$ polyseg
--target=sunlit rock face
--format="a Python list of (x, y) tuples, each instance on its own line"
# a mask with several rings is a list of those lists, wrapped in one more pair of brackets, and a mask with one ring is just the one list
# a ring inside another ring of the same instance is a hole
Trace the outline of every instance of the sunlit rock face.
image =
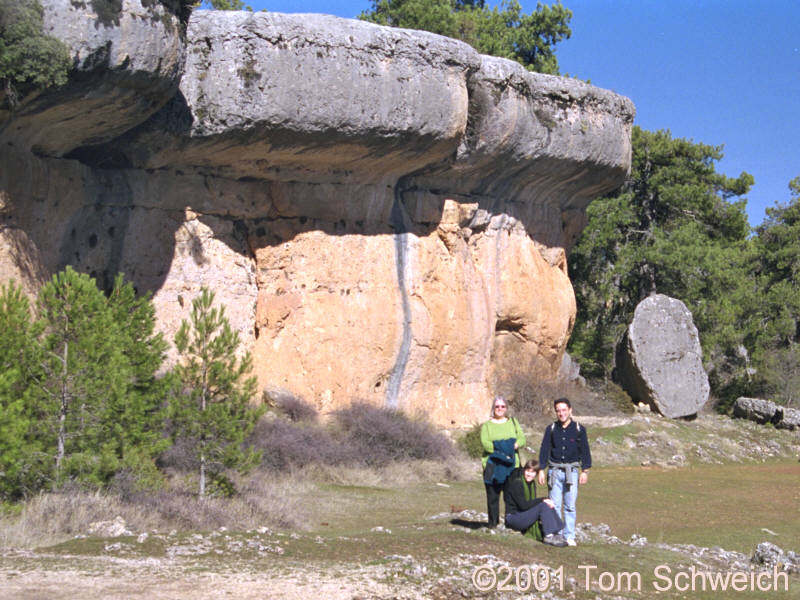
[[(66, 120), (58, 123), (58, 144), (26, 143), (42, 132), (35, 105), (18, 117), (12, 113), (0, 127), (0, 278), (21, 281), (32, 294), (45, 278), (68, 264), (95, 277), (106, 288), (120, 270), (143, 292), (152, 292), (161, 329), (171, 337), (191, 309), (191, 300), (204, 285), (211, 288), (252, 355), (261, 387), (294, 392), (326, 412), (357, 400), (425, 413), (441, 424), (462, 424), (485, 418), (495, 382), (511, 369), (528, 364), (543, 376), (556, 376), (575, 317), (575, 302), (566, 267), (566, 254), (583, 226), (585, 205), (594, 197), (619, 185), (629, 168), (633, 106), (627, 99), (574, 80), (530, 73), (514, 62), (480, 55), (465, 44), (439, 36), (324, 16), (194, 11), (176, 52), (184, 57), (179, 88), (158, 111), (141, 110), (132, 127), (128, 111), (103, 134)], [(42, 94), (41, 120), (57, 114), (59, 89)], [(110, 41), (110, 52), (128, 43), (123, 32)], [(82, 16), (73, 27), (90, 26)]]

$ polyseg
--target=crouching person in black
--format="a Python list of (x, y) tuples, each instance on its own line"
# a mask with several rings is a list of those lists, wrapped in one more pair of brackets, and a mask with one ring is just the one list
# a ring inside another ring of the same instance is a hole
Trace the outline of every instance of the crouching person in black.
[(505, 523), (506, 527), (518, 531), (524, 532), (540, 520), (544, 536), (543, 543), (562, 547), (568, 545), (565, 539), (560, 533), (565, 525), (555, 510), (553, 501), (548, 498), (536, 498), (536, 480), (539, 468), (538, 460), (532, 458), (521, 468), (515, 468), (505, 483), (504, 495), (506, 508)]

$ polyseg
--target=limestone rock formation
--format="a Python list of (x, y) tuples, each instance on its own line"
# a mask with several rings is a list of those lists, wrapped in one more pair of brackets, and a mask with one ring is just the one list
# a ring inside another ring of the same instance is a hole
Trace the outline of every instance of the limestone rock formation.
[(562, 361), (557, 374), (560, 380), (568, 382), (573, 382), (581, 386), (585, 385), (585, 381), (584, 377), (580, 375), (580, 366), (567, 352), (563, 352)]
[[(359, 400), (425, 412), (438, 423), (467, 423), (484, 418), (494, 382), (511, 366), (532, 365), (545, 377), (557, 374), (575, 317), (575, 302), (566, 267), (566, 255), (584, 223), (583, 209), (592, 198), (620, 184), (629, 168), (633, 106), (627, 99), (574, 80), (530, 73), (513, 62), (479, 55), (467, 45), (443, 37), (319, 15), (193, 11), (182, 42), (186, 58), (178, 91), (153, 115), (155, 101), (118, 108), (114, 91), (106, 100), (119, 117), (102, 126), (90, 118), (57, 120), (58, 111), (70, 109), (73, 95), (47, 91), (48, 106), (11, 116), (0, 128), (0, 280), (18, 279), (33, 293), (44, 278), (69, 264), (108, 287), (119, 270), (141, 291), (152, 291), (160, 327), (170, 339), (202, 285), (212, 288), (253, 356), (262, 387), (300, 396), (324, 411)], [(65, 27), (75, 39), (88, 39), (96, 24), (80, 18)], [(165, 84), (163, 64), (138, 80), (154, 92)], [(112, 57), (132, 43), (125, 28), (105, 46)], [(92, 71), (92, 80), (119, 75), (124, 65)], [(52, 144), (42, 142), (46, 128), (59, 131)], [(127, 19), (131, 0), (125, 1), (120, 23)], [(78, 74), (68, 89), (81, 91)]]
[(40, 0), (44, 10), (44, 33), (59, 39), (67, 45), (73, 58), (74, 68), (69, 82), (62, 87), (29, 96), (11, 113), (0, 111), (0, 144), (49, 156), (62, 156), (81, 146), (109, 141), (135, 126), (157, 111), (176, 93), (183, 66), (184, 52), (180, 19), (162, 3), (151, 0), (119, 0), (115, 2), (79, 2), (72, 0)]
[(791, 430), (800, 429), (800, 410), (782, 406), (768, 400), (755, 398), (739, 397), (735, 402), (733, 408), (734, 416), (754, 421), (760, 424), (770, 423), (777, 428), (787, 429)]
[(710, 388), (707, 375), (702, 365), (702, 351), (697, 330), (693, 322), (691, 313), (682, 301), (657, 293), (641, 301), (634, 311), (633, 319), (617, 351), (616, 370), (621, 384), (635, 402), (643, 402), (666, 417), (675, 418), (694, 415), (708, 400)]

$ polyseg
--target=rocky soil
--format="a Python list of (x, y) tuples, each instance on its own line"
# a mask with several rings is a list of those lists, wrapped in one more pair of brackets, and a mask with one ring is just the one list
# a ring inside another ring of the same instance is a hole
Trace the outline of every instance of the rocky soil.
[[(74, 544), (75, 555), (63, 547), (37, 552), (7, 549), (1, 553), (0, 572), (4, 597), (21, 599), (100, 598), (109, 599), (139, 597), (157, 599), (238, 597), (243, 599), (324, 597), (329, 598), (470, 598), (474, 597), (567, 599), (584, 597), (584, 593), (599, 590), (586, 571), (557, 564), (565, 558), (553, 555), (549, 560), (519, 564), (492, 553), (444, 553), (434, 558), (420, 559), (411, 554), (388, 554), (366, 564), (327, 561), (309, 562), (279, 559), (288, 550), (309, 544), (326, 545), (354, 542), (353, 538), (324, 538), (319, 536), (263, 530), (235, 533), (222, 530), (204, 534), (183, 535), (176, 532), (92, 539), (96, 555), (89, 557), (90, 545)], [(579, 544), (606, 544), (641, 552), (658, 551), (660, 561), (688, 565), (713, 573), (777, 569), (792, 574), (800, 574), (800, 555), (764, 541), (749, 555), (716, 547), (654, 543), (636, 534), (624, 541), (613, 535), (607, 524), (580, 523), (578, 530)], [(502, 527), (491, 533), (482, 528), (471, 529), (464, 524), (485, 522), (486, 514), (467, 510), (457, 513), (442, 513), (428, 518), (453, 523), (452, 530), (463, 536), (510, 538), (519, 535)], [(550, 580), (546, 594), (519, 594), (527, 585), (512, 582), (504, 592), (485, 578), (488, 571), (501, 578), (505, 571), (515, 573), (523, 567)], [(376, 527), (372, 532), (392, 537), (393, 531)], [(164, 551), (159, 557), (148, 556), (156, 545)]]

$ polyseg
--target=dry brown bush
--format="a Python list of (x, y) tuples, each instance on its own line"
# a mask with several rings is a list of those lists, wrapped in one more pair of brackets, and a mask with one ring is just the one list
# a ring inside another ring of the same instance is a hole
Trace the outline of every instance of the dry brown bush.
[(301, 398), (294, 396), (284, 396), (278, 401), (277, 408), (291, 420), (294, 422), (313, 422), (317, 420), (318, 416), (318, 412), (315, 407)]
[(257, 472), (245, 478), (234, 478), (238, 492), (233, 498), (199, 497), (190, 491), (196, 488), (196, 483), (177, 477), (162, 491), (131, 494), (124, 498), (119, 492), (90, 492), (78, 490), (56, 493), (43, 493), (24, 503), (19, 514), (8, 514), (0, 518), (0, 546), (31, 547), (54, 543), (78, 535), (86, 534), (92, 523), (122, 518), (131, 532), (183, 530), (208, 530), (223, 527), (240, 530), (246, 530), (264, 526), (283, 528), (301, 528), (307, 520), (306, 508), (307, 498), (314, 484), (309, 479), (288, 474), (279, 476)]
[(314, 464), (328, 465), (355, 464), (361, 462), (358, 450), (333, 437), (329, 431), (321, 425), (289, 422), (282, 419), (264, 417), (259, 421), (248, 439), (248, 443), (262, 451), (262, 467), (275, 472), (284, 472)]
[(549, 379), (541, 375), (541, 369), (530, 362), (506, 369), (495, 378), (495, 393), (504, 397), (511, 408), (513, 415), (523, 422), (532, 424), (548, 420), (553, 416), (553, 400), (564, 396), (570, 399), (576, 416), (596, 413), (604, 402), (590, 388), (571, 382), (555, 379)]
[(246, 442), (262, 451), (262, 468), (277, 472), (282, 472), (316, 466), (337, 466), (382, 468), (397, 462), (424, 460), (447, 462), (456, 455), (453, 443), (424, 419), (410, 417), (399, 411), (355, 402), (349, 407), (334, 412), (327, 424), (291, 422), (271, 415), (261, 419)]
[(421, 418), (412, 418), (398, 410), (378, 407), (362, 402), (357, 402), (348, 407), (340, 409), (333, 413), (333, 418), (338, 428), (337, 436), (341, 442), (355, 451), (360, 458), (361, 463), (373, 467), (387, 466), (394, 462), (416, 460), (448, 461), (455, 455), (454, 446), (448, 438), (433, 427), (431, 423)]

